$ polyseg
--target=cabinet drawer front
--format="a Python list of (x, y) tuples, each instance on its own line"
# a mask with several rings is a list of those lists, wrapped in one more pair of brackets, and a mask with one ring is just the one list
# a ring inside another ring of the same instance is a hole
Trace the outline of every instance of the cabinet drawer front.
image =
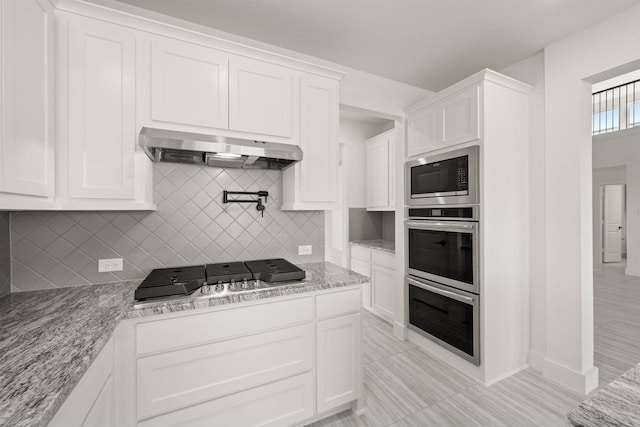
[(313, 324), (304, 325), (215, 343), (138, 359), (138, 418), (143, 419), (172, 410), (179, 409), (290, 376), (309, 371), (313, 368)]
[(351, 257), (354, 258), (367, 262), (370, 262), (371, 258), (371, 250), (369, 249), (353, 245), (351, 247)]
[(308, 322), (313, 319), (313, 301), (312, 297), (303, 298), (264, 304), (248, 307), (241, 307), (213, 312), (138, 324), (136, 330), (136, 351), (138, 355), (180, 348), (232, 337), (249, 334), (294, 324)]
[(351, 261), (351, 270), (355, 271), (357, 273), (361, 274), (365, 276), (370, 277), (371, 264), (367, 260), (366, 262), (356, 258), (352, 258)]
[(395, 255), (384, 252), (378, 251), (372, 251), (372, 264), (386, 267), (395, 270)]
[(278, 426), (291, 425), (311, 417), (314, 412), (314, 391), (315, 385), (313, 374), (309, 372), (304, 374), (211, 401), (137, 423), (139, 427), (205, 426), (218, 426), (225, 427), (244, 426)]
[(345, 291), (326, 294), (316, 297), (316, 314), (317, 318), (322, 318), (359, 311), (361, 307), (361, 288)]

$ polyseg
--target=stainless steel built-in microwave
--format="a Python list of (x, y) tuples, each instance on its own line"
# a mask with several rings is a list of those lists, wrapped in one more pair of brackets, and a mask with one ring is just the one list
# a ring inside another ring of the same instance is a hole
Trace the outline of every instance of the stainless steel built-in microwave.
[(464, 204), (479, 204), (479, 146), (469, 147), (407, 162), (405, 167), (406, 171), (407, 205), (412, 206), (418, 206)]

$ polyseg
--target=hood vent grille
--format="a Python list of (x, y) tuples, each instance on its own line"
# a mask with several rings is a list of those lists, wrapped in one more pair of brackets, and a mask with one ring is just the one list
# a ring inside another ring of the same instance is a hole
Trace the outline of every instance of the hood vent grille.
[(139, 144), (153, 162), (163, 162), (184, 163), (217, 167), (256, 169), (269, 169), (282, 170), (303, 159), (302, 152), (298, 146), (294, 145), (240, 139), (159, 129), (142, 128), (139, 137)]

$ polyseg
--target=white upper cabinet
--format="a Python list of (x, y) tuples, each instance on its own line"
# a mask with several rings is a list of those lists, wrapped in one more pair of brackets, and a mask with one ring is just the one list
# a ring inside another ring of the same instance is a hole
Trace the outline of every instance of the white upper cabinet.
[(151, 196), (151, 164), (137, 145), (136, 110), (136, 40), (138, 33), (130, 28), (82, 16), (61, 12), (58, 17), (58, 62), (59, 66), (58, 85), (58, 153), (56, 165), (58, 181), (56, 199), (58, 209), (121, 210), (152, 209)]
[(178, 123), (209, 128), (227, 129), (229, 125), (228, 120), (228, 87), (229, 55), (220, 51), (199, 45), (158, 36), (150, 41), (151, 59), (150, 69), (151, 97), (151, 122)]
[(368, 210), (376, 210), (391, 211), (395, 210), (395, 128), (374, 137), (367, 141), (366, 150), (366, 204)]
[(135, 187), (136, 171), (134, 158), (136, 146), (135, 111), (135, 33), (123, 27), (87, 18), (75, 17), (69, 21), (68, 56), (68, 149), (67, 166), (69, 175), (68, 190), (69, 198), (131, 199), (135, 198)]
[(441, 115), (441, 122), (442, 129), (440, 133), (439, 148), (475, 140), (479, 138), (479, 90), (478, 86), (474, 85), (460, 91), (445, 99), (441, 103), (438, 109)]
[(297, 129), (294, 118), (294, 110), (298, 110), (296, 101), (299, 97), (298, 86), (298, 73), (291, 69), (262, 61), (234, 55), (230, 58), (229, 69), (229, 126), (230, 130), (282, 137), (289, 139), (283, 141), (297, 144), (298, 140)]
[[(53, 36), (54, 26), (52, 6), (47, 1), (29, 0), (0, 0), (0, 166), (0, 192), (16, 195), (38, 196), (41, 201), (53, 196), (54, 187), (53, 90)], [(25, 203), (34, 202), (24, 198), (17, 198), (11, 195), (0, 194), (0, 209), (18, 209), (26, 207)]]
[(366, 192), (367, 208), (374, 208), (387, 207), (389, 204), (389, 178), (390, 174), (388, 162), (389, 146), (387, 139), (383, 137), (367, 142), (366, 151)]
[(440, 94), (436, 95), (434, 100), (428, 99), (409, 109), (407, 113), (407, 157), (414, 156), (455, 145), (473, 141), (481, 138), (479, 122), (480, 88), (476, 83), (461, 89), (456, 88), (443, 91), (444, 95)]
[(438, 149), (438, 111), (436, 105), (431, 105), (407, 115), (407, 145), (407, 154), (409, 157)]
[(301, 107), (300, 111), (301, 137), (300, 145), (303, 152), (303, 160), (283, 172), (283, 210), (321, 210), (332, 209), (336, 204), (338, 196), (338, 124), (339, 120), (338, 89), (338, 81), (333, 79), (309, 75), (303, 75), (301, 81)]

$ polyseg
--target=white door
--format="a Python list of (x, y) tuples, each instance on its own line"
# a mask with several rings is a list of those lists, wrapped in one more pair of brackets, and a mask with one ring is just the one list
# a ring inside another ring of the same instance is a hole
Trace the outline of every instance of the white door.
[(622, 258), (622, 234), (623, 196), (623, 185), (607, 185), (603, 186), (603, 250), (603, 262), (620, 262)]
[(407, 138), (408, 142), (407, 151), (407, 156), (412, 156), (417, 155), (438, 149), (438, 111), (436, 105), (432, 105), (415, 112), (410, 113), (407, 117)]

